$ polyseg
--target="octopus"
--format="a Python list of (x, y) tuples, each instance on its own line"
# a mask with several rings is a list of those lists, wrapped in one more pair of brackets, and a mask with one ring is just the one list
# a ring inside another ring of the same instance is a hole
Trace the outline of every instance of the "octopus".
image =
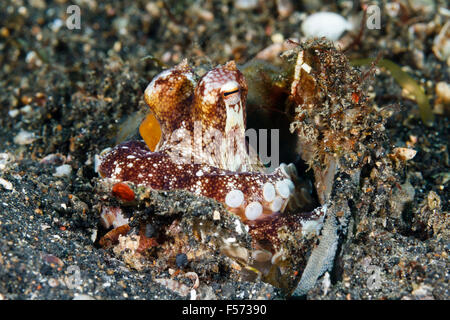
[[(349, 230), (355, 215), (372, 219), (376, 223), (382, 223), (375, 217), (384, 215), (398, 180), (393, 160), (386, 156), (390, 149), (384, 126), (386, 115), (374, 108), (365, 93), (367, 75), (350, 66), (345, 55), (325, 40), (312, 40), (282, 52), (280, 65), (251, 60), (239, 69), (233, 61), (218, 66), (199, 77), (186, 60), (154, 77), (145, 90), (144, 97), (151, 112), (138, 129), (144, 141), (128, 141), (102, 153), (99, 164), (101, 199), (110, 202), (101, 213), (105, 228), (115, 227), (103, 237), (115, 242), (125, 261), (133, 261), (135, 253), (150, 246), (155, 248), (157, 259), (167, 261), (179, 252), (192, 253), (190, 271), (195, 269), (202, 281), (217, 276), (216, 265), (226, 266), (225, 277), (244, 279), (245, 273), (236, 270), (252, 270), (262, 280), (286, 290), (287, 295), (304, 296), (324, 273), (331, 270), (345, 241), (350, 241)], [(282, 142), (284, 150), (303, 162), (293, 164), (283, 164), (271, 171), (264, 166), (246, 139), (247, 116), (251, 127), (275, 127), (287, 131)], [(369, 232), (371, 227), (359, 224), (360, 232)], [(137, 216), (130, 222), (124, 212)], [(128, 210), (136, 199), (140, 201), (134, 209)], [(153, 225), (158, 231), (163, 237), (154, 236)], [(304, 189), (306, 180), (314, 189)], [(243, 267), (231, 266), (230, 259)], [(314, 195), (308, 199), (305, 190)], [(255, 112), (260, 116), (255, 122)], [(111, 192), (119, 200), (110, 197)]]
[[(311, 203), (305, 204), (303, 183), (294, 164), (283, 164), (271, 171), (262, 164), (255, 151), (246, 141), (247, 102), (248, 86), (244, 76), (233, 61), (217, 66), (199, 78), (185, 60), (179, 64), (156, 75), (144, 91), (145, 101), (151, 111), (139, 128), (143, 141), (130, 141), (122, 143), (100, 155), (99, 173), (102, 179), (112, 185), (112, 193), (126, 203), (134, 200), (133, 192), (129, 186), (160, 191), (184, 190), (195, 196), (213, 199), (223, 205), (227, 212), (236, 217), (245, 227), (245, 231), (251, 237), (253, 253), (249, 254), (248, 266), (253, 270), (263, 270), (263, 280), (290, 289), (297, 283), (307, 262), (311, 250), (315, 247), (325, 219), (327, 208), (325, 204), (311, 211)], [(103, 215), (107, 227), (114, 226), (116, 231), (112, 237), (109, 232), (104, 238), (115, 237), (115, 243), (121, 238), (117, 234), (125, 235), (131, 231), (119, 208), (107, 209)], [(247, 261), (246, 253), (242, 259), (241, 252), (248, 252), (228, 243), (232, 236), (221, 242), (220, 250), (230, 257)], [(279, 281), (281, 273), (287, 276)], [(150, 239), (153, 246), (157, 244), (154, 240)]]
[(159, 190), (186, 190), (196, 195), (212, 198), (223, 204), (229, 211), (239, 216), (243, 222), (253, 226), (275, 218), (289, 208), (297, 207), (296, 187), (297, 171), (293, 164), (282, 164), (271, 173), (267, 173), (253, 152), (249, 151), (245, 141), (247, 85), (243, 75), (232, 61), (209, 71), (196, 83), (194, 72), (184, 60), (178, 65), (161, 73), (154, 78), (145, 90), (145, 100), (158, 123), (161, 131), (161, 136), (157, 144), (149, 145), (140, 141), (130, 141), (119, 145), (103, 156), (99, 170), (101, 176), (119, 181), (125, 181)]

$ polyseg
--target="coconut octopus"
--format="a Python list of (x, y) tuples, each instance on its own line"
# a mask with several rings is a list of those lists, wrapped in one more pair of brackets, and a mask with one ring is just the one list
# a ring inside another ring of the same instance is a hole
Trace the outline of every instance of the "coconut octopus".
[[(161, 73), (154, 78), (145, 90), (145, 101), (152, 111), (139, 129), (146, 143), (139, 141), (127, 141), (102, 154), (99, 172), (102, 178), (113, 183), (112, 192), (123, 200), (134, 200), (124, 195), (130, 186), (140, 186), (154, 190), (185, 190), (195, 195), (211, 198), (221, 203), (230, 212), (239, 217), (252, 237), (253, 247), (258, 249), (256, 255), (264, 251), (266, 256), (280, 255), (282, 238), (279, 231), (285, 228), (292, 231), (291, 236), (298, 237), (309, 236), (310, 240), (319, 234), (327, 207), (312, 211), (298, 210), (311, 204), (302, 189), (295, 165), (282, 164), (272, 172), (268, 172), (245, 141), (247, 84), (243, 75), (232, 61), (208, 71), (198, 82), (186, 60), (178, 65)], [(123, 235), (129, 232), (129, 228), (122, 228), (126, 221), (112, 223), (118, 217), (114, 212), (114, 218), (103, 215), (103, 219), (109, 220)], [(157, 130), (149, 130), (159, 127), (160, 135)]]
[[(201, 234), (202, 243), (211, 244), (213, 239), (221, 238), (214, 250), (218, 249), (227, 256), (239, 261), (245, 269), (254, 271), (265, 281), (288, 290), (286, 294), (304, 295), (314, 286), (319, 276), (331, 268), (340, 242), (347, 231), (348, 221), (351, 215), (349, 203), (360, 188), (360, 174), (363, 166), (371, 166), (375, 148), (367, 143), (369, 137), (373, 137), (373, 141), (381, 141), (382, 121), (367, 104), (361, 86), (360, 74), (349, 67), (346, 58), (328, 43), (320, 41), (297, 47), (283, 54), (288, 67), (284, 68), (259, 63), (247, 66), (247, 70), (252, 69), (252, 85), (274, 93), (265, 99), (270, 108), (287, 108), (290, 118), (284, 126), (292, 134), (295, 145), (289, 146), (311, 169), (316, 195), (305, 192), (305, 183), (294, 164), (282, 164), (270, 173), (245, 139), (248, 85), (243, 74), (232, 61), (212, 69), (199, 78), (186, 60), (154, 77), (146, 89), (144, 96), (151, 113), (140, 126), (139, 130), (144, 141), (124, 142), (100, 155), (99, 171), (104, 189), (111, 192), (123, 202), (130, 203), (137, 199), (158, 206), (158, 202), (148, 196), (148, 190), (167, 192), (183, 190), (195, 198), (203, 197), (218, 201), (229, 215), (225, 219), (218, 211), (208, 210), (203, 217), (194, 214), (197, 226), (187, 228), (185, 233)], [(116, 227), (102, 238), (116, 243), (130, 233), (129, 220), (121, 216), (119, 208), (103, 210), (102, 215), (106, 227)], [(133, 247), (139, 252), (141, 247), (161, 245), (159, 240), (149, 235), (145, 226), (139, 230), (140, 238)], [(180, 225), (172, 221), (168, 234)], [(174, 251), (172, 243), (161, 257)], [(189, 235), (182, 240), (185, 249), (190, 240)], [(169, 194), (176, 198), (174, 207), (179, 205), (178, 194)], [(250, 235), (250, 246), (241, 236)], [(276, 118), (276, 114), (269, 114), (268, 121)], [(369, 198), (373, 194), (367, 193), (360, 198)], [(185, 213), (182, 209), (177, 219)]]
[(298, 179), (295, 166), (282, 164), (273, 172), (267, 173), (256, 157), (252, 158), (246, 149), (245, 134), (247, 85), (243, 76), (233, 61), (213, 69), (204, 75), (197, 84), (194, 79), (195, 74), (184, 60), (178, 65), (157, 75), (145, 89), (145, 100), (160, 125), (161, 137), (157, 144), (149, 146), (142, 142), (133, 141), (120, 144), (103, 157), (99, 170), (101, 176), (119, 181), (125, 181), (159, 190), (186, 190), (196, 195), (212, 198), (222, 203), (227, 209), (240, 217), (242, 221), (252, 226), (253, 234), (262, 234), (258, 227), (266, 225), (266, 220), (275, 219), (288, 208), (298, 207), (295, 183)]

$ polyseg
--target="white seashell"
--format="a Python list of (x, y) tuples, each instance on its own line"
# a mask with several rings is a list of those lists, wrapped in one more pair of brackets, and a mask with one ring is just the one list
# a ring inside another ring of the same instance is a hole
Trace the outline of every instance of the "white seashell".
[(303, 33), (307, 38), (324, 37), (330, 40), (335, 41), (339, 39), (344, 32), (353, 28), (352, 24), (340, 15), (332, 12), (319, 12), (308, 16), (302, 24), (301, 29)]

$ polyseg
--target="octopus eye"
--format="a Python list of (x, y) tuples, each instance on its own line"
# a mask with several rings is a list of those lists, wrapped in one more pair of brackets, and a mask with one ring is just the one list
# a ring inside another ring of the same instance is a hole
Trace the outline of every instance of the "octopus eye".
[(240, 91), (240, 89), (238, 88), (235, 89), (230, 91), (223, 92), (223, 96), (226, 97), (227, 97), (236, 93), (239, 93)]
[(241, 88), (239, 84), (235, 81), (227, 81), (220, 89), (220, 93), (221, 91), (222, 98), (227, 105), (233, 105), (238, 103), (241, 99)]

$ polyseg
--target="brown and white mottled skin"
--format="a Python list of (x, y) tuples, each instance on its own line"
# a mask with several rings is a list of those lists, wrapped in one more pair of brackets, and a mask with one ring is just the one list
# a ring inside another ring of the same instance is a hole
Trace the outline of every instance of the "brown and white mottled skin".
[(195, 76), (192, 70), (188, 65), (186, 59), (182, 63), (170, 69), (164, 71), (155, 77), (146, 88), (144, 97), (147, 104), (159, 122), (161, 127), (162, 135), (162, 139), (158, 147), (161, 148), (164, 144), (167, 138), (170, 138), (172, 132), (180, 128), (184, 128), (188, 130), (192, 130), (193, 124), (191, 120), (190, 109), (194, 96), (193, 92), (196, 85)]
[[(125, 181), (159, 190), (168, 190), (183, 189), (198, 195), (209, 197), (223, 203), (228, 209), (241, 217), (246, 222), (266, 220), (283, 211), (295, 193), (295, 187), (292, 179), (295, 175), (293, 166), (282, 165), (272, 173), (265, 173), (255, 167), (246, 151), (244, 138), (245, 128), (247, 83), (233, 61), (215, 68), (204, 75), (197, 84), (193, 72), (184, 60), (182, 63), (161, 73), (152, 80), (145, 91), (145, 100), (162, 127), (162, 138), (155, 151), (151, 152), (143, 142), (132, 141), (121, 144), (102, 157), (99, 169), (101, 176), (119, 181)], [(214, 141), (207, 138), (212, 129), (226, 142), (211, 150)], [(187, 139), (188, 143), (182, 144), (173, 132), (180, 132), (184, 134), (181, 140)], [(198, 145), (198, 136), (203, 143)], [(180, 149), (183, 156), (179, 157)]]

